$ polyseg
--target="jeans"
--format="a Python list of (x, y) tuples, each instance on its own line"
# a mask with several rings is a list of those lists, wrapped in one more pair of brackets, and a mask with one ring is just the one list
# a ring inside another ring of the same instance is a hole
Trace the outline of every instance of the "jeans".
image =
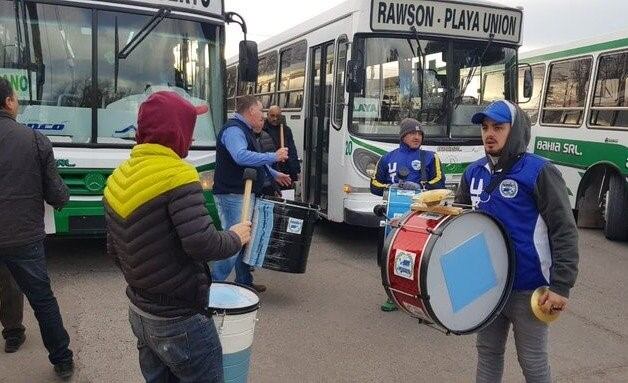
[(18, 338), (24, 334), (25, 328), (22, 323), (23, 315), (23, 295), (13, 278), (10, 272), (4, 264), (0, 262), (0, 322), (3, 328), (2, 333), (4, 339), (11, 338)]
[(53, 294), (47, 270), (43, 242), (39, 241), (28, 245), (8, 248), (0, 248), (0, 263), (4, 263), (12, 275), (20, 289), (26, 296), (33, 310), (39, 326), (44, 345), (49, 353), (49, 359), (52, 364), (72, 361), (74, 353), (68, 348), (70, 341), (69, 336), (63, 325), (62, 319), (57, 301)]
[(501, 314), (487, 327), (478, 333), (477, 340), (478, 360), (476, 382), (496, 383), (502, 380), (505, 347), (511, 322), (512, 323), (518, 360), (521, 367), (527, 383), (547, 382), (551, 381), (548, 353), (548, 325), (536, 318), (532, 312), (530, 305), (532, 292), (513, 291)]
[(132, 330), (138, 340), (139, 361), (142, 374), (147, 383), (196, 382), (212, 382), (220, 383), (224, 381), (223, 374), (222, 349), (218, 334), (213, 321), (210, 317), (200, 314), (187, 317), (173, 318), (163, 318), (149, 317), (139, 314), (133, 309), (129, 309), (129, 319)]
[[(242, 261), (244, 249), (229, 258), (213, 262), (211, 268), (212, 280), (219, 282), (225, 281), (235, 266), (236, 277), (234, 282), (245, 285), (251, 286), (253, 282), (253, 277), (250, 270), (250, 266)], [(240, 222), (242, 206), (243, 195), (237, 194), (219, 194), (214, 197), (222, 227), (226, 231), (232, 226)], [(249, 219), (251, 219), (255, 202), (255, 198), (252, 194), (249, 215)]]

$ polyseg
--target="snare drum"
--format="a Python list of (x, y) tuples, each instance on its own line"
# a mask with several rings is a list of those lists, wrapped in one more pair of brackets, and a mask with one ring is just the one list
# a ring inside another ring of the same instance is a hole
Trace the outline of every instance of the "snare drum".
[(407, 313), (439, 328), (448, 333), (467, 334), (475, 332), (487, 325), (499, 314), (511, 292), (515, 267), (514, 255), (508, 238), (501, 224), (486, 214), (478, 211), (466, 211), (461, 214), (454, 216), (423, 212), (411, 212), (403, 218), (387, 239), (384, 249), (381, 269), (383, 283), (388, 294), (398, 307)]
[(273, 197), (266, 197), (258, 198), (253, 213), (251, 239), (245, 250), (243, 261), (252, 266), (261, 267), (272, 270), (293, 273), (305, 273), (310, 246), (315, 224), (319, 216), (317, 206)]
[(210, 285), (208, 309), (213, 315), (214, 322), (220, 339), (223, 353), (223, 368), (225, 382), (246, 382), (249, 370), (250, 358), (257, 312), (259, 305), (259, 298), (253, 290), (237, 284), (215, 282)]

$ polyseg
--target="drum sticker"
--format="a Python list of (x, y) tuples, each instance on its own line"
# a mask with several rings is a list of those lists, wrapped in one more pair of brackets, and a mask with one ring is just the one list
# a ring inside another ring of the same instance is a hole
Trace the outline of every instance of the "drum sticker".
[(408, 252), (397, 248), (394, 261), (394, 274), (400, 277), (412, 280), (414, 279), (414, 266), (416, 257), (416, 253)]
[(442, 218), (443, 216), (444, 215), (432, 212), (425, 212), (421, 214), (420, 213), (419, 217), (424, 218), (430, 220), (438, 220)]
[(516, 181), (510, 179), (506, 179), (501, 182), (499, 187), (500, 193), (504, 198), (508, 198), (510, 199), (516, 197), (516, 196), (518, 192), (518, 185)]
[(301, 234), (304, 221), (301, 219), (290, 217), (288, 221), (287, 230), (285, 230), (289, 233), (296, 234)]
[(479, 234), (474, 237), (464, 242), (447, 253), (441, 256), (440, 261), (445, 282), (454, 314), (469, 305), (481, 297), (497, 285), (497, 279), (495, 270), (492, 262), (489, 248), (484, 234)]

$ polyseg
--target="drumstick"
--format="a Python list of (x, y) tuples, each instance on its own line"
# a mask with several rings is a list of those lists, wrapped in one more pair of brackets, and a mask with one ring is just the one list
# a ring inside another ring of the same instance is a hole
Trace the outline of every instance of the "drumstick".
[(285, 147), (284, 134), (284, 129), (283, 124), (280, 124), (280, 146), (281, 148)]
[(257, 173), (256, 169), (250, 168), (245, 168), (243, 173), (244, 187), (243, 202), (243, 206), (241, 216), (241, 223), (248, 221), (249, 214), (252, 186), (253, 180), (257, 179)]

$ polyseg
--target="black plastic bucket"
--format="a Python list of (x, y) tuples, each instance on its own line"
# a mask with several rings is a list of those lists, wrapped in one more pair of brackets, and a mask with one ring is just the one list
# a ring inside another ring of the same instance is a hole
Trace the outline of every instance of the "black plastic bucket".
[(316, 221), (319, 219), (319, 206), (271, 197), (262, 198), (273, 203), (273, 226), (271, 234), (262, 268), (289, 273), (305, 273), (312, 238)]

